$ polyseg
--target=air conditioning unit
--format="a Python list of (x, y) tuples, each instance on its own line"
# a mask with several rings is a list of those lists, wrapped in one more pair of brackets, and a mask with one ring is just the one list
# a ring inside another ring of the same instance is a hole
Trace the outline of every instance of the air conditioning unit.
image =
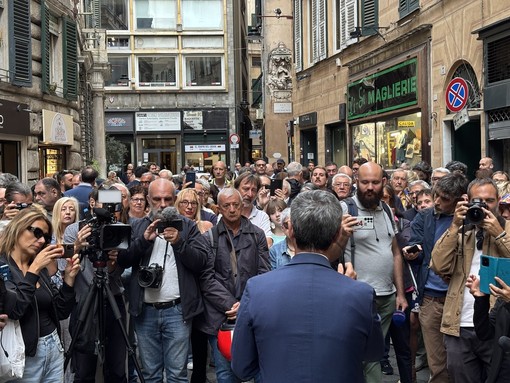
[(256, 119), (258, 120), (262, 120), (264, 117), (263, 109), (256, 109)]

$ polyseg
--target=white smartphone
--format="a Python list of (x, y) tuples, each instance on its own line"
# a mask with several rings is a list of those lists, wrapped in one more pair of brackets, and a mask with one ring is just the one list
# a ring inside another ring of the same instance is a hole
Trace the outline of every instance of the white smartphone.
[(374, 228), (374, 217), (372, 216), (359, 216), (355, 217), (357, 219), (357, 223), (354, 227), (355, 230), (373, 230)]

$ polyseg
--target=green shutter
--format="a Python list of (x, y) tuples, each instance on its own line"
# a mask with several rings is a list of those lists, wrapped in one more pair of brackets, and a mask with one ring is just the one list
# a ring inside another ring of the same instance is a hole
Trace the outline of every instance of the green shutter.
[(10, 0), (9, 5), (9, 59), (10, 81), (13, 85), (27, 87), (32, 87), (32, 68), (31, 33), (30, 28), (31, 24), (30, 17), (30, 0)]
[(419, 9), (419, 0), (399, 0), (399, 17), (402, 18), (406, 16), (417, 9)]
[(362, 28), (362, 36), (367, 36), (377, 34), (379, 25), (378, 22), (378, 0), (362, 0), (361, 14)]
[(49, 31), (50, 13), (48, 7), (46, 7), (45, 0), (41, 0), (41, 51), (42, 65), (41, 88), (42, 92), (47, 93), (49, 92), (50, 76), (50, 42), (51, 40)]
[(69, 100), (76, 100), (77, 98), (78, 75), (77, 70), (77, 46), (76, 27), (76, 23), (68, 17), (63, 17), (63, 61), (64, 83), (64, 97)]

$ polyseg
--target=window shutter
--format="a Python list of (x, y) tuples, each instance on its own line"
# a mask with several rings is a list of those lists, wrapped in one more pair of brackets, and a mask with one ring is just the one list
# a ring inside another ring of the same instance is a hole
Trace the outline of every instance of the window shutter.
[(94, 28), (99, 28), (101, 27), (100, 22), (101, 18), (100, 1), (98, 0), (92, 0), (93, 23), (93, 25)]
[(46, 7), (45, 0), (41, 0), (41, 48), (42, 66), (41, 89), (43, 93), (49, 93), (50, 75), (50, 36), (49, 29), (50, 13), (48, 8)]
[(415, 10), (419, 8), (419, 0), (399, 0), (399, 17), (402, 18), (406, 16)]
[(302, 59), (303, 61), (302, 52), (302, 0), (294, 0), (294, 56), (295, 70), (298, 72), (302, 70)]
[(312, 50), (311, 54), (312, 62), (315, 63), (318, 61), (318, 31), (317, 8), (317, 1), (319, 0), (312, 0), (311, 3), (312, 4), (311, 9), (311, 44)]
[(32, 68), (31, 33), (30, 28), (31, 24), (30, 17), (30, 0), (11, 0), (9, 8), (9, 58), (10, 81), (13, 85), (27, 87), (32, 87)]
[(77, 100), (77, 87), (78, 83), (77, 72), (77, 46), (76, 27), (76, 23), (68, 17), (64, 17), (63, 22), (63, 61), (64, 83), (64, 97), (69, 100)]
[(362, 21), (362, 36), (367, 36), (377, 34), (379, 25), (378, 22), (378, 0), (362, 0), (362, 10), (361, 8), (362, 13), (361, 17)]
[(356, 0), (338, 0), (338, 11), (337, 13), (339, 18), (338, 23), (337, 33), (339, 34), (339, 39), (337, 36), (337, 49), (341, 50), (354, 43), (357, 41), (357, 38), (350, 38), (350, 32), (354, 31), (357, 26), (357, 5)]
[(322, 60), (326, 58), (327, 52), (327, 37), (326, 39), (327, 34), (326, 11), (326, 0), (319, 0), (318, 15), (318, 30), (317, 34), (318, 38), (318, 60)]

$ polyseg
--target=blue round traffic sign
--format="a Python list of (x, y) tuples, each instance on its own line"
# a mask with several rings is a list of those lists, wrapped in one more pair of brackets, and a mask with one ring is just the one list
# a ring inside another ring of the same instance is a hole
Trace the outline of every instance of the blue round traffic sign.
[(458, 112), (464, 108), (467, 104), (468, 99), (469, 95), (469, 90), (467, 82), (463, 78), (457, 77), (452, 79), (448, 85), (446, 91), (446, 105), (449, 110), (454, 113)]

